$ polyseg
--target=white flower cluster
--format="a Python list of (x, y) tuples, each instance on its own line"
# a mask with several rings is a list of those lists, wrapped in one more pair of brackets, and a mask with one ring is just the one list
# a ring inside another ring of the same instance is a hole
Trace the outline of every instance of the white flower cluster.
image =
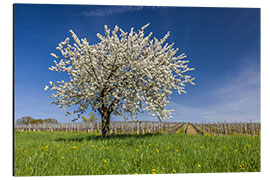
[(61, 53), (61, 58), (52, 52), (51, 55), (58, 61), (54, 60), (55, 66), (48, 68), (53, 71), (66, 72), (70, 75), (70, 82), (60, 81), (55, 84), (50, 81), (50, 86), (46, 86), (45, 91), (49, 88), (57, 92), (50, 97), (55, 98), (54, 104), (58, 105), (61, 110), (74, 105), (78, 105), (78, 110), (66, 114), (78, 113), (82, 115), (90, 105), (93, 110), (98, 110), (102, 115), (104, 111), (123, 116), (126, 120), (127, 116), (136, 117), (137, 113), (146, 110), (153, 116), (157, 115), (158, 119), (169, 119), (172, 110), (166, 110), (165, 107), (168, 103), (167, 99), (172, 92), (172, 89), (177, 90), (180, 95), (184, 91), (185, 83), (193, 84), (194, 78), (183, 74), (194, 69), (187, 66), (188, 61), (184, 60), (185, 54), (175, 56), (178, 50), (173, 48), (173, 44), (164, 44), (169, 35), (169, 31), (160, 41), (156, 38), (150, 39), (152, 33), (145, 37), (144, 30), (149, 24), (147, 24), (136, 32), (134, 32), (132, 27), (130, 32), (125, 32), (116, 25), (112, 32), (105, 24), (105, 35), (97, 34), (100, 42), (91, 46), (86, 39), (79, 39), (73, 31), (70, 31), (75, 42), (72, 47), (69, 43), (69, 38), (59, 44), (57, 48)]

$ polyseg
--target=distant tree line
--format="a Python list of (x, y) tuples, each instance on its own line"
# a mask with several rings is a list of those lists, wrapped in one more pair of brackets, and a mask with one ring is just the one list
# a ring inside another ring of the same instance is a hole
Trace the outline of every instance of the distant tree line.
[(26, 124), (24, 125), (33, 124), (50, 124), (52, 123), (55, 124), (59, 122), (57, 120), (52, 118), (42, 119), (35, 119), (29, 116), (25, 116), (21, 118), (16, 120), (16, 124)]

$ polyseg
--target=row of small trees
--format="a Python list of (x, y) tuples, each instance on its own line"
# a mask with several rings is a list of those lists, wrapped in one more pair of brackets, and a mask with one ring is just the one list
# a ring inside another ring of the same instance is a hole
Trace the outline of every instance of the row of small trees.
[(21, 118), (16, 120), (16, 124), (26, 124), (24, 125), (33, 124), (57, 124), (58, 122), (57, 120), (52, 118), (42, 119), (35, 119), (29, 116), (25, 116)]
[[(43, 119), (35, 119), (30, 116), (25, 116), (16, 120), (16, 124), (24, 125), (35, 124), (58, 124), (59, 122), (55, 119), (51, 118)], [(83, 124), (84, 123), (89, 123), (96, 122), (98, 119), (95, 114), (95, 113), (90, 112), (89, 117), (81, 116)]]

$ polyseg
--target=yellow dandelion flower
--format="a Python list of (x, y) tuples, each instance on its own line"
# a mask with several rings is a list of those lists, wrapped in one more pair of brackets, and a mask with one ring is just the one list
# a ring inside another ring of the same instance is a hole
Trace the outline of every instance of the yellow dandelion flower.
[(137, 175), (139, 173), (136, 172), (133, 174)]
[(242, 167), (241, 163), (239, 167), (242, 168)]
[(159, 149), (156, 148), (156, 152), (160, 153), (159, 152)]
[(156, 171), (156, 169), (152, 169), (152, 171)]
[(179, 152), (178, 148), (177, 150), (176, 148), (176, 152)]
[(156, 174), (157, 173), (153, 171), (152, 174)]
[(126, 161), (122, 160), (120, 161), (123, 163)]
[(108, 160), (104, 159), (104, 163), (107, 163), (107, 161)]
[(71, 148), (75, 149), (78, 149), (78, 146), (74, 146)]
[(34, 154), (37, 155), (37, 153)]
[(200, 169), (201, 165), (200, 164), (197, 165)]
[(174, 169), (171, 171), (174, 173), (176, 173), (176, 170)]
[(64, 156), (60, 157), (63, 159), (64, 159)]
[(203, 146), (200, 146), (200, 149), (203, 149)]
[(140, 149), (136, 149), (136, 152), (140, 151), (138, 150)]

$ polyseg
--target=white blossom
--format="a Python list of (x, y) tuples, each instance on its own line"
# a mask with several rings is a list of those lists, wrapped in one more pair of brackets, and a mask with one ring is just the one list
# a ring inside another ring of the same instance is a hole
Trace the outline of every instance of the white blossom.
[(166, 110), (165, 107), (169, 103), (168, 99), (170, 94), (175, 90), (180, 94), (185, 93), (185, 83), (189, 83), (194, 85), (192, 77), (184, 74), (195, 69), (187, 67), (188, 60), (184, 60), (187, 56), (183, 53), (177, 56), (178, 49), (173, 48), (174, 43), (162, 45), (169, 38), (170, 31), (160, 40), (156, 38), (151, 39), (152, 33), (144, 37), (144, 29), (150, 24), (146, 24), (136, 33), (132, 27), (130, 33), (126, 32), (117, 26), (112, 31), (105, 25), (105, 35), (97, 34), (100, 42), (96, 44), (90, 45), (86, 38), (80, 40), (74, 32), (70, 30), (72, 37), (75, 43), (72, 45), (68, 37), (56, 47), (60, 52), (59, 56), (53, 53), (50, 54), (59, 61), (54, 60), (55, 66), (50, 66), (49, 70), (60, 72), (67, 72), (70, 77), (70, 81), (60, 81), (55, 84), (50, 81), (50, 86), (45, 86), (45, 91), (49, 88), (56, 91), (51, 97), (55, 99), (52, 103), (63, 109), (75, 105), (79, 108), (73, 112), (67, 112), (67, 115), (76, 113), (83, 114), (89, 106), (94, 110), (98, 110), (101, 114), (106, 111), (117, 115), (121, 115), (125, 119), (129, 116), (136, 118), (136, 114), (145, 110), (149, 112), (152, 116), (156, 116), (160, 119), (170, 119), (171, 110)]

